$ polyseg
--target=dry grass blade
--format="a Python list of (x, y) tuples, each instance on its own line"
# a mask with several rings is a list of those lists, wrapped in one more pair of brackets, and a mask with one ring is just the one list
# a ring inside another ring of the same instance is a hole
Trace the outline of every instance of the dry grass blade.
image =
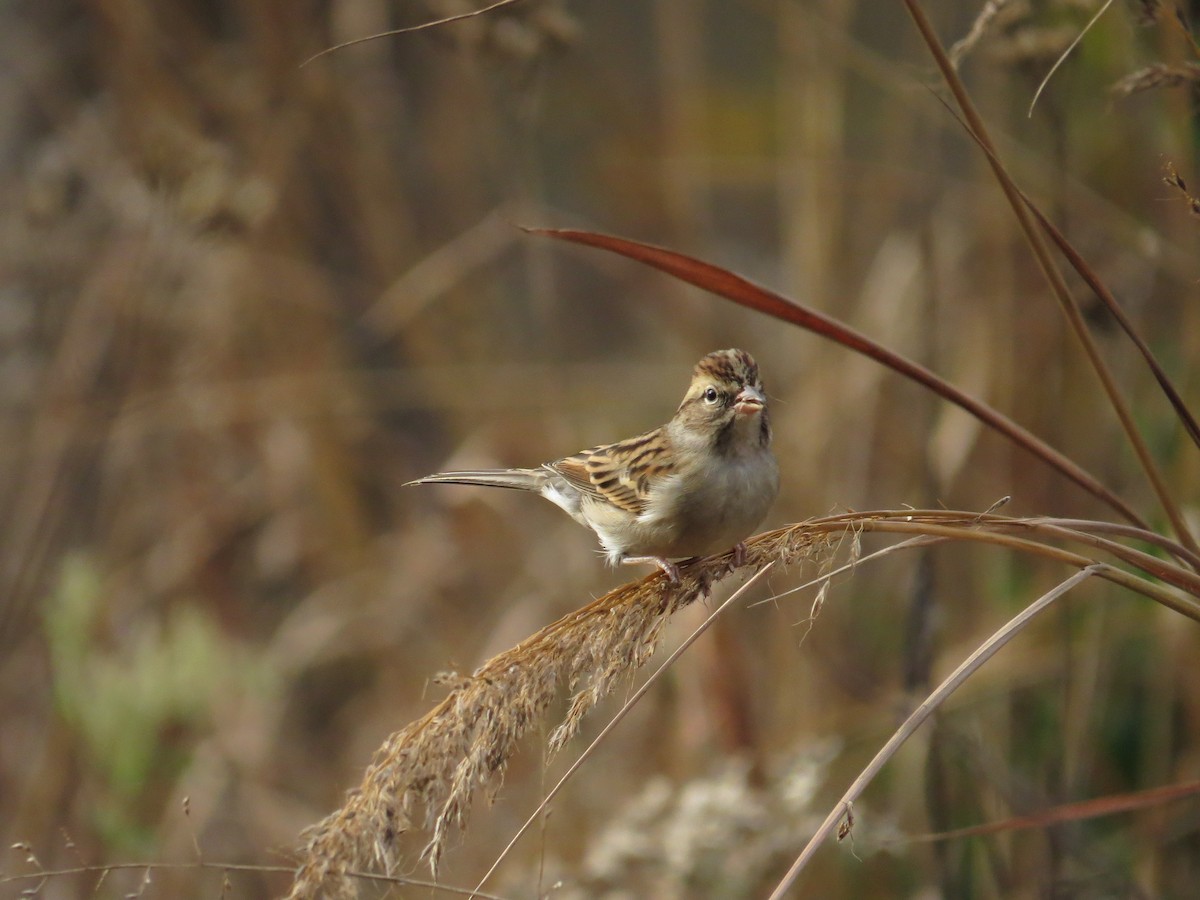
[(1086, 35), (1112, 5), (1113, 0), (1107, 0), (1103, 4), (1075, 37), (1067, 48), (1058, 58), (1036, 89), (1028, 110), (1028, 116), (1032, 117), (1034, 108), (1038, 100), (1055, 73), (1061, 66)]
[(1006, 624), (983, 644), (932, 692), (906, 720), (854, 781), (818, 829), (771, 895), (772, 900), (784, 897), (793, 886), (803, 868), (815, 853), (817, 848), (833, 833), (856, 799), (901, 746), (946, 699), (1030, 621), (1055, 600), (1106, 567), (1098, 564), (1079, 571), (1042, 596)]
[[(515, 647), (491, 659), (469, 677), (461, 678), (445, 699), (423, 717), (391, 736), (376, 754), (359, 787), (350, 793), (344, 806), (307, 831), (301, 860), (289, 898), (358, 896), (351, 872), (378, 868), (390, 873), (401, 863), (396, 840), (411, 829), (423, 829), (432, 835), (425, 851), (434, 874), (451, 832), (465, 827), (475, 790), (497, 790), (520, 739), (537, 724), (562, 685), (573, 694), (566, 717), (550, 736), (551, 749), (560, 747), (577, 731), (583, 717), (621, 681), (642, 666), (655, 650), (665, 622), (678, 610), (707, 595), (713, 582), (731, 571), (732, 555), (724, 554), (683, 566), (679, 586), (672, 586), (661, 573), (621, 587), (549, 625)], [(748, 543), (745, 565), (756, 570), (776, 560), (786, 563), (805, 559), (827, 544), (823, 533), (791, 531)]]
[(939, 396), (963, 409), (1056, 469), (1068, 478), (1106, 503), (1130, 521), (1144, 528), (1148, 526), (1132, 508), (1083, 468), (1003, 414), (959, 389), (925, 368), (825, 314), (797, 303), (725, 269), (684, 254), (620, 237), (570, 229), (527, 229), (532, 233), (603, 249), (637, 260), (739, 304), (806, 329), (874, 360), (930, 389)]
[(1180, 541), (1193, 552), (1200, 551), (1200, 546), (1192, 534), (1135, 423), (1130, 409), (1093, 340), (1081, 313), (1068, 288), (1026, 206), (1026, 200), (1001, 162), (987, 131), (961, 79), (948, 58), (931, 24), (917, 0), (903, 0), (909, 12), (955, 99), (976, 141), (985, 152), (990, 166), (1014, 213), (1030, 247), (1062, 310), (1081, 344), (1138, 459)]
[(376, 33), (347, 41), (327, 48), (307, 58), (300, 64), (301, 68), (321, 57), (339, 50), (367, 42), (382, 38), (420, 31), (480, 16), (502, 7), (516, 4), (521, 0), (498, 0), (482, 8), (414, 25)]

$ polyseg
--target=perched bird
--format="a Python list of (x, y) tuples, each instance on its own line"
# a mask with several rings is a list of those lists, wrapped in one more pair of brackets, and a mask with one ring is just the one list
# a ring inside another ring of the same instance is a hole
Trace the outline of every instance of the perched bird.
[(734, 547), (739, 562), (745, 550), (742, 540), (762, 521), (779, 490), (779, 469), (770, 448), (771, 436), (767, 404), (756, 362), (746, 351), (731, 349), (709, 353), (695, 367), (689, 388), (672, 419), (663, 426), (624, 441), (595, 447), (533, 468), (443, 472), (424, 477), (408, 484), (449, 483), (502, 487), (537, 492), (596, 533), (611, 565), (654, 562), (675, 582), (679, 570), (671, 560), (712, 554)]

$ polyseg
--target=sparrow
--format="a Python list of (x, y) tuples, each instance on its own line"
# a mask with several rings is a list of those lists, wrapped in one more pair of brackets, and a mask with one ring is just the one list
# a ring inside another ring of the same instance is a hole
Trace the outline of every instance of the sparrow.
[(673, 417), (665, 425), (623, 441), (598, 446), (531, 468), (441, 472), (412, 481), (407, 485), (441, 483), (480, 485), (531, 491), (545, 497), (595, 533), (610, 565), (655, 563), (672, 582), (678, 583), (679, 568), (672, 560), (706, 556), (733, 548), (735, 565), (744, 561), (744, 540), (764, 518), (779, 490), (779, 469), (772, 452), (767, 400), (755, 360), (746, 351), (730, 349), (711, 352), (696, 363), (688, 389)]

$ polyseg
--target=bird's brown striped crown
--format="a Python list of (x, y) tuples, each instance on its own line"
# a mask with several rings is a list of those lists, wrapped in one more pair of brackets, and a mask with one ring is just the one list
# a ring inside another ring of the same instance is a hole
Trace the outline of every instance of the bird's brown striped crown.
[(747, 386), (761, 387), (758, 365), (750, 354), (741, 349), (728, 349), (711, 352), (698, 362), (693, 373), (693, 379), (705, 376), (714, 380), (726, 383)]

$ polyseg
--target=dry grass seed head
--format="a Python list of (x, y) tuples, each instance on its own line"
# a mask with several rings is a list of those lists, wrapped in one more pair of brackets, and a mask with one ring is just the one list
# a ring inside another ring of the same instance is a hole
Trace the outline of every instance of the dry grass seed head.
[(949, 56), (953, 65), (957, 68), (968, 54), (972, 52), (981, 39), (992, 29), (998, 16), (1004, 8), (1011, 4), (1013, 0), (987, 0), (976, 17), (965, 36), (954, 43), (949, 51)]
[(1137, 93), (1160, 88), (1171, 88), (1186, 85), (1200, 85), (1200, 64), (1191, 62), (1178, 65), (1158, 64), (1151, 65), (1125, 76), (1112, 85), (1109, 91), (1118, 98), (1125, 98)]
[(1161, 12), (1161, 4), (1160, 0), (1136, 0), (1136, 4), (1135, 20), (1138, 25), (1143, 27), (1147, 27), (1156, 23)]
[[(392, 874), (400, 864), (399, 836), (418, 827), (432, 834), (423, 854), (435, 873), (451, 834), (466, 827), (473, 795), (480, 788), (493, 798), (520, 739), (538, 722), (563, 684), (572, 695), (566, 716), (549, 738), (550, 752), (557, 752), (578, 730), (584, 716), (623, 679), (641, 667), (653, 653), (671, 614), (708, 594), (714, 581), (731, 571), (730, 555), (707, 559), (685, 567), (681, 584), (673, 587), (659, 574), (617, 589), (542, 629), (524, 642), (484, 663), (471, 677), (456, 680), (450, 694), (423, 717), (390, 736), (377, 753), (358, 788), (350, 792), (343, 807), (303, 833), (302, 859), (289, 898), (357, 896), (353, 872), (375, 867)], [(798, 526), (766, 534), (747, 543), (746, 568), (759, 569), (773, 559), (790, 565), (832, 545), (828, 535)]]

